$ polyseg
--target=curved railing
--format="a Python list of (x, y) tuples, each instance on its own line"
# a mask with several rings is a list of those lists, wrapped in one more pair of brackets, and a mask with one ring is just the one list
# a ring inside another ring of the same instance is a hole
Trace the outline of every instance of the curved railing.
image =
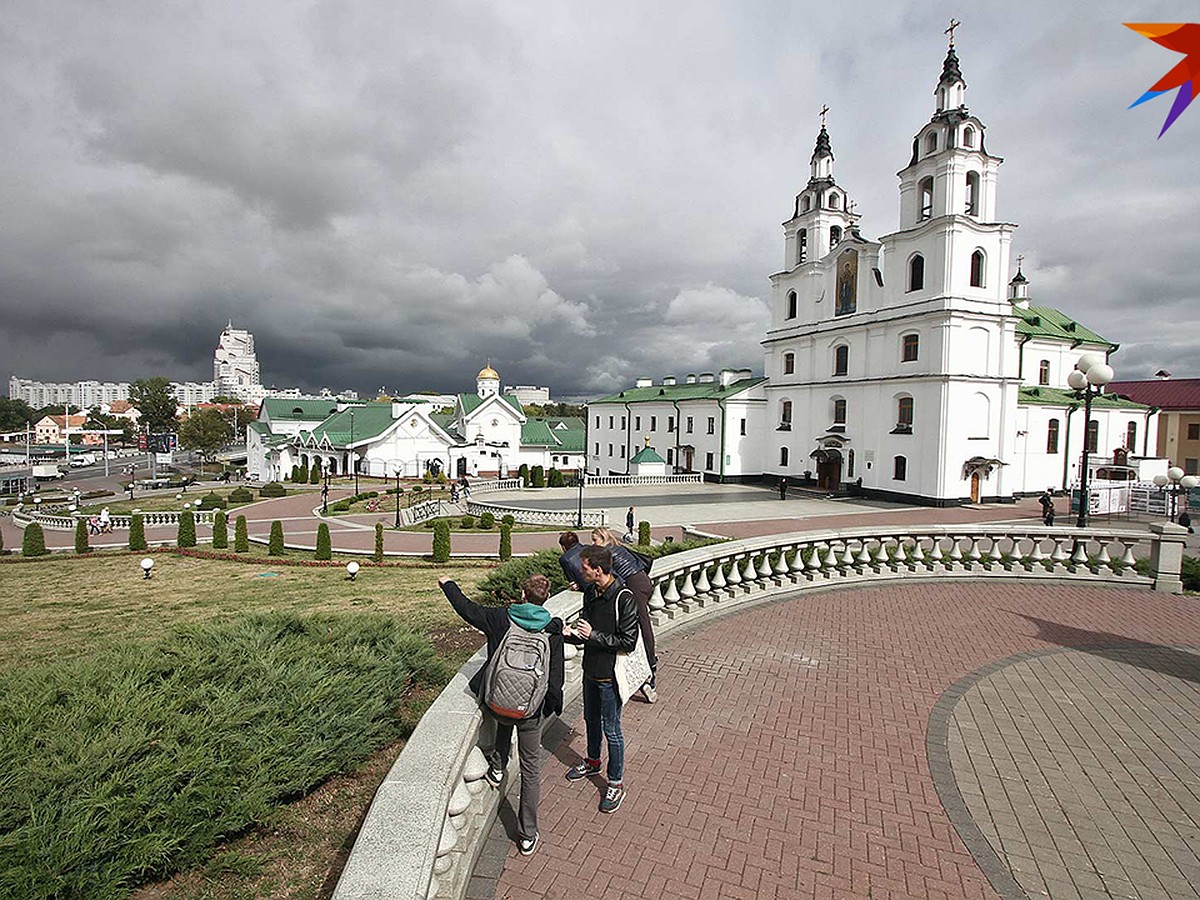
[[(467, 513), (477, 516), (489, 511), (499, 520), (505, 515), (512, 515), (515, 522), (521, 524), (561, 526), (569, 527), (578, 525), (578, 513), (574, 510), (541, 510), (468, 500), (467, 505)], [(582, 512), (582, 526), (594, 528), (606, 526), (606, 513), (602, 510), (590, 510)]]
[[(848, 530), (777, 535), (714, 544), (662, 558), (652, 567), (654, 617), (659, 635), (703, 617), (783, 595), (898, 579), (987, 577), (1057, 582), (1063, 579), (1179, 592), (1184, 529), (1171, 525), (1154, 525), (1147, 531), (994, 526)], [(375, 795), (334, 894), (334, 900), (396, 897), (462, 900), (475, 862), (499, 806), (500, 793), (486, 788), (484, 748), (491, 747), (494, 729), (488, 727), (467, 684), (486, 659), (483, 648), (460, 670), (428, 710)], [(581, 692), (579, 655), (568, 645), (564, 703), (571, 703)], [(546, 604), (552, 614), (568, 619), (578, 612), (580, 595), (562, 591)], [(1149, 575), (1134, 572), (1135, 550), (1149, 549)]]
[(488, 493), (500, 491), (522, 490), (522, 479), (515, 477), (485, 481), (481, 480), (474, 480), (469, 482), (471, 494), (477, 494)]
[[(22, 528), (35, 521), (45, 529), (61, 531), (75, 531), (77, 520), (86, 519), (91, 515), (45, 513), (28, 509), (19, 505), (13, 509), (13, 523)], [(147, 511), (141, 513), (144, 527), (167, 526), (177, 526), (182, 511)], [(114, 529), (129, 529), (132, 517), (128, 514), (114, 514), (109, 517)], [(215, 510), (192, 512), (197, 525), (212, 526)]]
[(703, 483), (703, 477), (702, 473), (688, 473), (690, 474), (664, 475), (612, 476), (586, 475), (586, 486), (658, 485), (689, 483)]

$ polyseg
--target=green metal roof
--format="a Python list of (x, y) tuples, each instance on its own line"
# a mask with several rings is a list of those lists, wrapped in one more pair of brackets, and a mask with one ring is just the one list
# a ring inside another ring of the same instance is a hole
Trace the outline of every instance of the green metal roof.
[(652, 447), (646, 446), (635, 455), (630, 461), (631, 464), (652, 463), (659, 463), (665, 465), (665, 461)]
[[(458, 394), (458, 399), (463, 409), (464, 414), (468, 414), (480, 406), (487, 398), (482, 398), (475, 394), (464, 394)], [(502, 399), (507, 402), (517, 411), (523, 413), (523, 409), (520, 402), (516, 396), (512, 395), (502, 395)]]
[(451, 437), (457, 441), (464, 441), (463, 437), (457, 430), (455, 426), (456, 417), (454, 413), (433, 413), (429, 416), (437, 425)]
[(372, 402), (344, 410), (331, 416), (312, 429), (313, 438), (319, 441), (326, 437), (334, 446), (345, 447), (352, 441), (355, 443), (377, 437), (393, 424), (392, 409), (392, 402)]
[(254, 420), (246, 424), (251, 430), (260, 435), (269, 436), (273, 434), (267, 422), (258, 420)]
[(335, 399), (303, 400), (287, 398), (265, 398), (260, 409), (260, 416), (267, 414), (273, 421), (319, 421), (336, 412), (339, 401)]
[(1115, 346), (1105, 338), (1078, 323), (1062, 312), (1051, 307), (1035, 306), (1030, 305), (1026, 310), (1015, 305), (1012, 312), (1022, 320), (1016, 326), (1017, 334), (1075, 342), (1094, 343)]
[[(1076, 398), (1072, 391), (1045, 386), (1024, 386), (1019, 389), (1018, 403), (1025, 404), (1063, 406), (1072, 405), (1082, 405), (1083, 401)], [(1116, 395), (1101, 394), (1093, 398), (1091, 406), (1095, 409), (1113, 409), (1117, 408), (1143, 410), (1148, 410), (1148, 406), (1131, 401)]]
[(687, 384), (668, 386), (658, 385), (642, 388), (629, 388), (619, 393), (591, 401), (587, 405), (636, 403), (643, 402), (664, 402), (688, 400), (719, 400), (739, 393), (766, 381), (764, 377), (741, 379), (724, 388), (717, 382)]
[(578, 417), (536, 417), (527, 420), (522, 426), (521, 439), (521, 446), (542, 446), (561, 451), (583, 452), (585, 435), (583, 420)]

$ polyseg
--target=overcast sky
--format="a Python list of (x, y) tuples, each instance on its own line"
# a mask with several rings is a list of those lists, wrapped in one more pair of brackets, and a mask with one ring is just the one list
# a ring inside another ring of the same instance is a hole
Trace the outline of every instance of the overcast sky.
[(747, 366), (761, 373), (770, 274), (782, 267), (782, 223), (806, 180), (821, 104), (827, 104), (838, 180), (857, 202), (864, 236), (877, 237), (898, 227), (897, 171), (908, 163), (912, 137), (930, 117), (951, 14), (963, 20), (957, 42), (971, 111), (986, 123), (988, 151), (1000, 156), (999, 218), (1019, 224), (1014, 240), (1035, 302), (1056, 306), (1118, 343), (1117, 378), (1200, 375), (1199, 102), (1157, 140), (1174, 96), (1126, 108), (1181, 58), (1122, 26), (1123, 20), (1182, 22), (1197, 14), (1193, 3), (963, 3), (561, 2), (363, 0), (222, 2), (7, 0), (0, 34), (0, 373), (47, 380), (212, 379), (212, 349), (228, 318), (253, 332), (266, 385), (466, 390), (487, 356), (507, 383), (547, 385), (564, 396), (618, 389), (637, 377)]

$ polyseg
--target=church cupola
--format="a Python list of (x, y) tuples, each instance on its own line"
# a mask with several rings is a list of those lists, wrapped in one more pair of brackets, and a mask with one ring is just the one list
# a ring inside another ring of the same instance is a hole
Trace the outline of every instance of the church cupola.
[(484, 398), (494, 395), (499, 394), (500, 390), (501, 380), (499, 374), (490, 365), (490, 358), (486, 366), (477, 374), (477, 394), (480, 398)]
[(1028, 280), (1023, 274), (1021, 268), (1022, 257), (1018, 257), (1018, 271), (1009, 284), (1009, 300), (1013, 305), (1026, 310), (1029, 306), (1028, 287)]
[[(937, 113), (962, 110), (965, 115), (965, 94), (966, 86), (955, 50), (952, 36), (943, 66), (943, 70), (935, 92)], [(952, 33), (958, 23), (953, 20), (948, 31)]]
[(834, 158), (828, 133), (823, 122), (822, 124), (810, 162), (811, 177), (810, 184), (819, 180), (833, 180), (833, 166)]
[(850, 237), (859, 218), (853, 211), (854, 205), (846, 193), (835, 181), (833, 168), (834, 156), (825, 120), (829, 107), (823, 107), (820, 113), (821, 122), (814, 149), (810, 159), (810, 178), (804, 190), (796, 196), (792, 219), (784, 223), (785, 235), (785, 269), (789, 270), (824, 257), (846, 237)]

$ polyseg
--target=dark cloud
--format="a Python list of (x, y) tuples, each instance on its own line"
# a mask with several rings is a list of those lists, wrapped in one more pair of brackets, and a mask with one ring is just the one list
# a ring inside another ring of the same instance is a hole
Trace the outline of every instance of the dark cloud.
[[(901, 2), (812, 12), (796, 4), (768, 11), (743, 4), (388, 4), (372, 0), (315, 3), (94, 4), (26, 1), (9, 4), (0, 39), (0, 114), (8, 127), (0, 151), (0, 355), (11, 372), (42, 379), (170, 377), (207, 380), (217, 333), (229, 318), (254, 332), (266, 384), (460, 390), (489, 356), (508, 382), (548, 384), (563, 395), (613, 389), (638, 376), (760, 366), (769, 275), (782, 264), (781, 223), (806, 179), (819, 106), (828, 102), (838, 178), (857, 201), (868, 237), (897, 228), (896, 171), (907, 163), (911, 137), (930, 116), (950, 5)], [(1001, 156), (1000, 215), (1020, 225), (1015, 240), (1036, 301), (1059, 307), (1120, 344), (1118, 375), (1196, 374), (1200, 273), (1191, 263), (1197, 236), (1194, 152), (1200, 116), (1190, 111), (1159, 141), (1169, 99), (1125, 109), (1175, 58), (1121, 25), (1129, 10), (1110, 2), (1046, 6), (1025, 2), (971, 12), (958, 36), (970, 106), (988, 124), (988, 150)]]

